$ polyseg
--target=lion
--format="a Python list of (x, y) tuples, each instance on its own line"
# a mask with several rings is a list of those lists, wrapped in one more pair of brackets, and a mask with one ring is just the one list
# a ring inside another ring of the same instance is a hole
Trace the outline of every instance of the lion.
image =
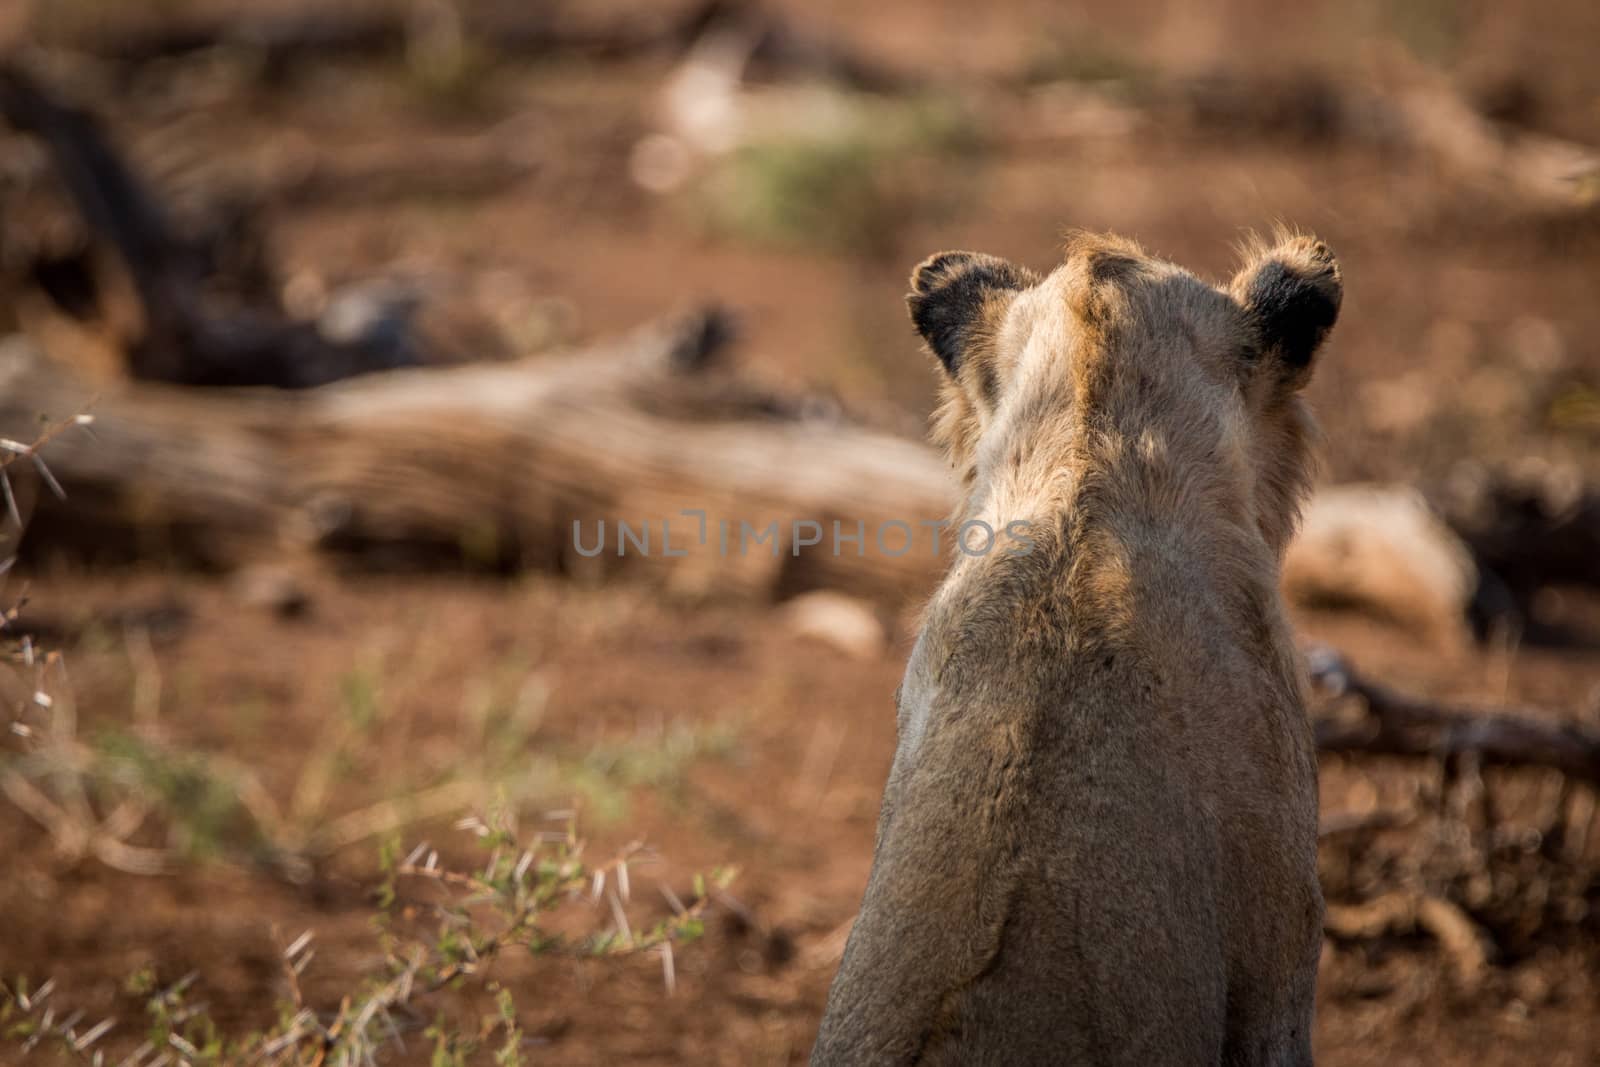
[(812, 1064), (1308, 1064), (1323, 910), (1317, 871), (1317, 762), (1299, 665), (1278, 590), (1281, 560), (1311, 478), (1313, 425), (1301, 394), (1341, 305), (1342, 276), (1330, 249), (1312, 237), (1283, 232), (1248, 245), (1242, 270), (1219, 288), (1117, 236), (1072, 234), (1061, 264), (1044, 277), (988, 255), (948, 251), (925, 260), (912, 275), (908, 309), (944, 377), (935, 431), (965, 486), (957, 520), (1027, 524), (1026, 547), (956, 557), (926, 611), (897, 696), (898, 745), (884, 794), (869, 885), (829, 995)]

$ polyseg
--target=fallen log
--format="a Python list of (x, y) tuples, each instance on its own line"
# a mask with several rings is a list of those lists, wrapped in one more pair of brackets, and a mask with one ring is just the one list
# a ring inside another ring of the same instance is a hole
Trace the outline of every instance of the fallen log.
[(1312, 683), (1333, 698), (1353, 697), (1360, 702), (1362, 714), (1354, 718), (1319, 716), (1314, 725), (1320, 751), (1410, 756), (1443, 759), (1470, 755), (1484, 764), (1552, 767), (1570, 778), (1600, 787), (1600, 731), (1578, 723), (1545, 721), (1532, 712), (1503, 710), (1486, 711), (1442, 705), (1407, 695), (1363, 676), (1337, 651), (1322, 645), (1308, 649), (1306, 658)]
[[(304, 392), (193, 390), (140, 382), (114, 382), (93, 399), (88, 388), (20, 340), (0, 349), (0, 433), (25, 439), (40, 417), (92, 409), (95, 436), (53, 441), (46, 458), (68, 493), (35, 516), (30, 542), (107, 555), (174, 556), (221, 569), (286, 552), (312, 551), (345, 565), (553, 569), (590, 575), (626, 569), (653, 572), (672, 589), (699, 595), (785, 596), (813, 588), (838, 588), (889, 602), (932, 586), (949, 550), (933, 551), (931, 522), (947, 516), (955, 490), (944, 463), (922, 443), (813, 414), (813, 407), (754, 386), (717, 366), (714, 356), (727, 339), (726, 318), (715, 312), (684, 317), (585, 352), (507, 363), (409, 370), (359, 378)], [(872, 539), (887, 525), (894, 551), (878, 551)], [(846, 539), (835, 550), (834, 522)]]

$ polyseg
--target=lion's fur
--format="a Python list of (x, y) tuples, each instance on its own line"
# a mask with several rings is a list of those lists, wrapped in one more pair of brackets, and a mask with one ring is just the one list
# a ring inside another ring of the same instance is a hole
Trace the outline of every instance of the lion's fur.
[(1234, 283), (1219, 289), (1117, 237), (1074, 233), (1060, 266), (1043, 279), (988, 257), (949, 252), (926, 261), (912, 277), (911, 313), (947, 372), (935, 432), (965, 484), (960, 519), (1030, 523), (1032, 552), (959, 556), (929, 607), (899, 695), (900, 742), (883, 801), (873, 872), (813, 1052), (813, 1063), (1306, 1063), (1323, 906), (1316, 876), (1316, 766), (1299, 673), (1277, 590), (1279, 562), (1310, 475), (1311, 424), (1297, 393), (1339, 306), (1340, 279), (1331, 254), (1314, 239), (1288, 234), (1252, 246)]

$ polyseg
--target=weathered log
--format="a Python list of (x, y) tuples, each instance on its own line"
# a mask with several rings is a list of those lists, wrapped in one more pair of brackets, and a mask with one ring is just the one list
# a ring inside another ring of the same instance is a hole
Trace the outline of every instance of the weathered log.
[[(627, 567), (653, 572), (674, 589), (700, 594), (778, 595), (829, 586), (892, 602), (932, 585), (949, 550), (933, 551), (931, 521), (945, 517), (954, 487), (942, 460), (919, 442), (809, 414), (807, 407), (737, 380), (709, 358), (727, 337), (723, 317), (698, 314), (583, 353), (510, 363), (399, 371), (301, 392), (191, 390), (136, 382), (116, 383), (93, 401), (94, 437), (53, 441), (46, 457), (67, 490), (67, 500), (41, 509), (28, 536), (36, 552), (53, 543), (118, 555), (175, 553), (218, 568), (285, 551), (318, 551), (349, 564), (550, 568), (596, 574)], [(0, 434), (23, 437), (42, 414), (69, 414), (90, 405), (89, 389), (18, 341), (0, 352)], [(885, 527), (889, 551), (879, 551), (874, 538)], [(604, 521), (604, 552), (590, 555)], [(584, 552), (575, 544), (574, 523), (582, 524)]]
[(1338, 651), (1320, 645), (1309, 650), (1307, 660), (1313, 682), (1333, 697), (1351, 696), (1360, 701), (1363, 714), (1353, 719), (1331, 716), (1318, 717), (1315, 725), (1318, 748), (1327, 752), (1348, 752), (1435, 758), (1470, 756), (1488, 764), (1552, 767), (1573, 779), (1600, 786), (1600, 730), (1573, 722), (1550, 722), (1528, 711), (1470, 709), (1447, 706), (1409, 696), (1359, 674)]

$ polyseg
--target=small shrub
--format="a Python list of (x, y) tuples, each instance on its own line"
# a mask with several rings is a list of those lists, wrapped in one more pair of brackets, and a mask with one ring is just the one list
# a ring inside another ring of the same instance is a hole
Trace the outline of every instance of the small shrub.
[(942, 207), (935, 190), (918, 181), (917, 169), (943, 165), (975, 150), (979, 139), (963, 111), (938, 100), (907, 103), (849, 101), (824, 112), (828, 117), (801, 129), (754, 137), (733, 151), (709, 178), (702, 192), (703, 209), (713, 230), (758, 243), (869, 255), (892, 254), (900, 230), (916, 214)]
[(1025, 82), (1032, 85), (1045, 85), (1064, 82), (1096, 86), (1129, 93), (1148, 80), (1148, 73), (1141, 64), (1122, 49), (1092, 34), (1077, 33), (1068, 39), (1052, 38), (1043, 43), (1026, 64), (1023, 77)]
[[(281, 953), (287, 994), (271, 1027), (240, 1033), (228, 1032), (192, 994), (203, 983), (195, 973), (163, 987), (151, 971), (136, 972), (126, 983), (127, 992), (142, 999), (147, 1020), (146, 1037), (132, 1055), (134, 1063), (165, 1056), (187, 1064), (328, 1064), (342, 1067), (373, 1063), (401, 1033), (402, 1014), (413, 1015), (447, 992), (471, 982), (492, 995), (494, 1011), (469, 1017), (440, 1006), (425, 1033), (433, 1045), (435, 1063), (465, 1063), (488, 1051), (499, 1064), (522, 1064), (525, 1037), (518, 1023), (514, 992), (492, 979), (492, 964), (505, 951), (519, 949), (535, 956), (616, 957), (658, 954), (667, 991), (675, 987), (674, 947), (701, 935), (704, 913), (735, 876), (730, 869), (695, 876), (687, 902), (662, 887), (672, 913), (637, 929), (628, 916), (632, 867), (645, 856), (635, 844), (605, 863), (589, 867), (574, 833), (520, 840), (508, 821), (471, 818), (459, 825), (475, 834), (488, 859), (477, 871), (449, 870), (426, 844), (396, 862), (397, 850), (386, 846), (373, 910), (381, 957), (351, 983), (336, 1005), (313, 1005), (302, 994), (301, 979), (315, 959), (315, 936), (307, 930)], [(111, 1019), (85, 1025), (82, 1013), (57, 1012), (51, 982), (31, 992), (26, 977), (0, 981), (0, 1034), (26, 1052), (53, 1050), (65, 1062), (103, 1063), (96, 1046), (116, 1025)], [(420, 921), (399, 918), (399, 903), (417, 883), (434, 888), (432, 906), (403, 909), (427, 916)], [(576, 922), (592, 931), (577, 937), (563, 932)], [(607, 919), (597, 929), (591, 916), (596, 910)]]

